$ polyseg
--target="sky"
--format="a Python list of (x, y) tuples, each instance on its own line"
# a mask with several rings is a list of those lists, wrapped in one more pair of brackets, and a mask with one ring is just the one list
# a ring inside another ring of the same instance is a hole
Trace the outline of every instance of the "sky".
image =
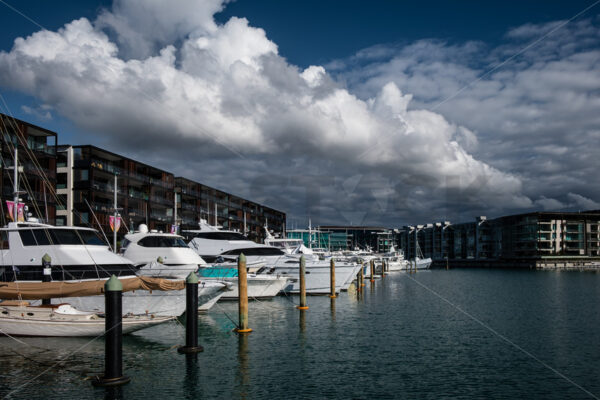
[(183, 0), (168, 2), (156, 0), (64, 1), (57, 3), (29, 0), (0, 2), (0, 111), (58, 132), (60, 144), (94, 144), (287, 212), (290, 227), (323, 224), (380, 225), (391, 227), (445, 220), (462, 223), (483, 214), (489, 217), (543, 210), (566, 211), (600, 209), (598, 184), (600, 125), (600, 1), (451, 2), (447, 1), (417, 2), (365, 1)]

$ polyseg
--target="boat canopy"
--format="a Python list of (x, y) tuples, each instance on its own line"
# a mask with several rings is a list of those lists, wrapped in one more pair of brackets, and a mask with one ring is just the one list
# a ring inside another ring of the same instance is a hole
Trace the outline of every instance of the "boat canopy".
[[(56, 298), (88, 296), (103, 295), (105, 280), (94, 280), (90, 281), (81, 281), (77, 282), (69, 281), (35, 282), (25, 282), (21, 281), (13, 282), (0, 282), (0, 299), (23, 300), (48, 299)], [(185, 280), (176, 281), (165, 279), (140, 276), (120, 279), (123, 286), (123, 292), (138, 290), (158, 290), (165, 291), (185, 289)]]

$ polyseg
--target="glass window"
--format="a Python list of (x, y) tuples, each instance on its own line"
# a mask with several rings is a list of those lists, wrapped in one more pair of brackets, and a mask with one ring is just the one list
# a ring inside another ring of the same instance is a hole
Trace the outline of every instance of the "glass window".
[(21, 239), (24, 246), (33, 246), (37, 245), (34, 235), (32, 230), (19, 230), (19, 234)]
[(1, 231), (0, 236), (0, 249), (9, 249), (8, 232), (6, 231)]
[(87, 245), (95, 245), (106, 246), (106, 244), (102, 238), (100, 237), (98, 232), (94, 230), (78, 230), (77, 232), (81, 238), (83, 242)]
[(89, 245), (106, 245), (98, 235), (96, 231), (90, 230), (60, 229), (33, 229), (29, 230), (19, 230), (19, 234), (24, 246), (39, 246), (54, 245), (58, 244), (63, 245), (80, 245), (84, 244)]
[(226, 240), (230, 241), (241, 240), (250, 240), (240, 233), (232, 232), (203, 232), (197, 233), (194, 237), (196, 238), (214, 240)]
[(165, 236), (148, 236), (138, 241), (138, 245), (145, 247), (180, 247), (187, 248), (187, 245), (183, 239), (179, 237)]

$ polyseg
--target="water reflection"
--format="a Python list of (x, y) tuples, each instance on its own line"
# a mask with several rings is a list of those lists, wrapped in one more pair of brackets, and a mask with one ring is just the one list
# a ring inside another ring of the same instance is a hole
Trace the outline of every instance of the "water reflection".
[(306, 311), (300, 311), (299, 314), (299, 328), (301, 335), (302, 338), (304, 338), (304, 336), (306, 328)]
[(248, 345), (249, 335), (241, 334), (238, 337), (238, 370), (236, 376), (236, 384), (238, 392), (238, 398), (244, 399), (248, 397), (249, 393), (250, 385), (249, 362), (249, 358)]
[(332, 321), (335, 321), (336, 315), (336, 299), (334, 298), (330, 298), (330, 309), (331, 317)]
[(191, 398), (202, 397), (202, 385), (199, 385), (199, 379), (200, 381), (199, 372), (199, 368), (198, 353), (185, 354), (185, 378), (183, 386), (184, 393), (186, 394), (186, 398)]
[(115, 387), (107, 387), (105, 388), (105, 392), (104, 399), (107, 400), (120, 400), (124, 398), (123, 395), (123, 387), (121, 386), (117, 386)]

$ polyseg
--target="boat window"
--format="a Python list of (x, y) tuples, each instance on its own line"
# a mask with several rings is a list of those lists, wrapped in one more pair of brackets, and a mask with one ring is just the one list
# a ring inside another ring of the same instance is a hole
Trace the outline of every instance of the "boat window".
[(104, 246), (106, 245), (98, 235), (96, 231), (86, 230), (64, 229), (21, 229), (19, 233), (24, 246), (29, 246), (64, 245), (99, 245)]
[(138, 245), (145, 247), (163, 247), (187, 248), (188, 246), (182, 238), (169, 236), (148, 236), (138, 241)]
[(33, 246), (37, 245), (37, 243), (32, 230), (19, 230), (19, 234), (22, 242), (24, 246)]
[(0, 236), (0, 249), (4, 250), (5, 249), (9, 249), (8, 232), (6, 231), (1, 231)]
[(247, 256), (277, 256), (286, 254), (281, 250), (276, 248), (270, 247), (252, 247), (254, 248), (249, 248), (235, 249), (224, 252), (223, 255), (239, 255), (242, 253)]
[(106, 246), (106, 244), (102, 238), (99, 235), (97, 231), (89, 230), (78, 230), (77, 232), (81, 237), (81, 238), (86, 245), (95, 245)]
[(214, 240), (218, 240), (237, 241), (243, 240), (245, 241), (249, 240), (247, 237), (240, 233), (232, 232), (202, 232), (195, 234), (194, 238)]
[(125, 238), (122, 241), (121, 245), (121, 249), (123, 249), (123, 250), (127, 248), (127, 247), (131, 242), (131, 241)]

